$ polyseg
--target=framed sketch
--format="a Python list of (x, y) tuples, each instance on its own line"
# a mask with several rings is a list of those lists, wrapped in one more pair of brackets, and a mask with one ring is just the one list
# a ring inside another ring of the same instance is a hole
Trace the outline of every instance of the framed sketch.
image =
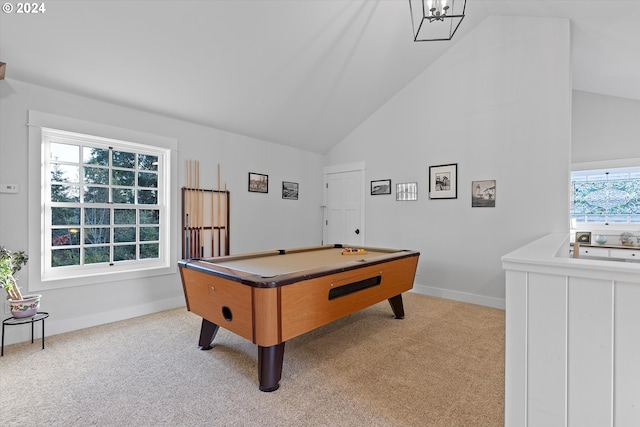
[(382, 195), (391, 194), (391, 179), (381, 180), (371, 181), (371, 195)]
[(299, 185), (298, 183), (282, 181), (282, 198), (285, 199), (294, 200), (298, 200)]
[(445, 164), (447, 165), (429, 166), (429, 199), (453, 199), (457, 198), (457, 164)]
[(575, 236), (575, 242), (580, 243), (586, 244), (590, 244), (591, 242), (591, 232), (584, 232), (576, 231)]
[(248, 189), (249, 192), (268, 193), (268, 175), (256, 173), (249, 172), (249, 176)]
[(414, 201), (418, 199), (417, 182), (411, 182), (409, 183), (398, 183), (396, 187), (396, 201)]
[(495, 207), (496, 197), (496, 180), (484, 180), (482, 181), (472, 181), (472, 207)]

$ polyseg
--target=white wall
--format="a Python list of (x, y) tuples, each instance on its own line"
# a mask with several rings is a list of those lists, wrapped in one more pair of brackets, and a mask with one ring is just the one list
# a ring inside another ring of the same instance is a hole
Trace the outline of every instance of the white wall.
[[(393, 185), (402, 182), (418, 182), (419, 198), (418, 202), (396, 202), (394, 196), (368, 196), (366, 200), (366, 244), (413, 249), (421, 252), (416, 289), (420, 292), (504, 308), (505, 280), (500, 261), (501, 256), (549, 232), (568, 231), (568, 185), (570, 165), (571, 113), (570, 47), (569, 21), (562, 19), (507, 17), (490, 17), (457, 43), (434, 64), (379, 110), (327, 155), (327, 165), (365, 160), (367, 180), (391, 179)], [(428, 200), (428, 166), (458, 163), (458, 198), (454, 200)], [(496, 208), (471, 208), (471, 181), (497, 179)], [(423, 46), (415, 44), (416, 56)]]
[[(0, 80), (0, 183), (19, 184), (19, 194), (0, 194), (0, 244), (14, 250), (26, 249), (27, 235), (38, 230), (29, 229), (27, 221), (29, 172), (40, 166), (28, 164), (27, 114), (30, 109), (121, 128), (174, 138), (178, 140), (178, 188), (185, 184), (185, 159), (200, 159), (202, 188), (217, 188), (217, 163), (221, 165), (221, 179), (231, 193), (230, 249), (235, 253), (314, 245), (320, 244), (322, 239), (322, 174), (323, 156), (247, 137), (91, 99), (14, 80)], [(178, 270), (173, 274), (127, 281), (44, 291), (40, 309), (52, 313), (47, 322), (47, 335), (136, 316), (185, 304)], [(249, 172), (269, 174), (269, 194), (247, 192)], [(282, 180), (300, 183), (299, 201), (283, 200), (281, 196)], [(27, 328), (7, 328), (6, 343), (27, 339)], [(32, 279), (24, 269), (19, 274), (20, 286), (24, 289)], [(0, 307), (0, 317), (6, 315), (5, 307)]]
[(640, 100), (635, 100), (609, 96), (580, 91), (573, 91), (572, 128), (572, 163), (594, 162), (635, 158), (640, 158)]

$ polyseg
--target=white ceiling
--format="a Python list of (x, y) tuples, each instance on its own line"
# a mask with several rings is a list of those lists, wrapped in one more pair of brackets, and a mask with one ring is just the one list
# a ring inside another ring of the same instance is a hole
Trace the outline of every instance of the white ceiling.
[(574, 89), (640, 100), (640, 0), (467, 0), (467, 14), (452, 42), (413, 42), (408, 0), (317, 0), (193, 1), (47, 1), (44, 14), (0, 14), (0, 60), (7, 63), (6, 78), (30, 82), (225, 130), (324, 154), (490, 14), (569, 18), (571, 22)]

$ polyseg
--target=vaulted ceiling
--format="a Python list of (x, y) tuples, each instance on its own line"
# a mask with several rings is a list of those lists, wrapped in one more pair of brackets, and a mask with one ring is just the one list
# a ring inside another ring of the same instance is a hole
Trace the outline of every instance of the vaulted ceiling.
[(569, 18), (571, 23), (573, 80), (574, 89), (640, 100), (640, 0), (604, 1), (580, 0), (467, 0), (466, 16), (452, 42), (413, 42), (408, 0), (376, 0), (134, 1), (48, 1), (44, 2), (47, 11), (37, 14), (0, 13), (0, 60), (7, 63), (6, 78), (29, 82), (94, 98), (319, 153), (327, 152), (490, 14)]

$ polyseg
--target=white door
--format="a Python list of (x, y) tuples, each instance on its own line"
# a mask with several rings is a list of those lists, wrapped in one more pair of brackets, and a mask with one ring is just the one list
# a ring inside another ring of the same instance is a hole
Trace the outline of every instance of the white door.
[(342, 172), (325, 173), (325, 195), (326, 205), (323, 229), (323, 244), (334, 244), (339, 243), (354, 246), (364, 246), (364, 203), (363, 182), (364, 170)]

